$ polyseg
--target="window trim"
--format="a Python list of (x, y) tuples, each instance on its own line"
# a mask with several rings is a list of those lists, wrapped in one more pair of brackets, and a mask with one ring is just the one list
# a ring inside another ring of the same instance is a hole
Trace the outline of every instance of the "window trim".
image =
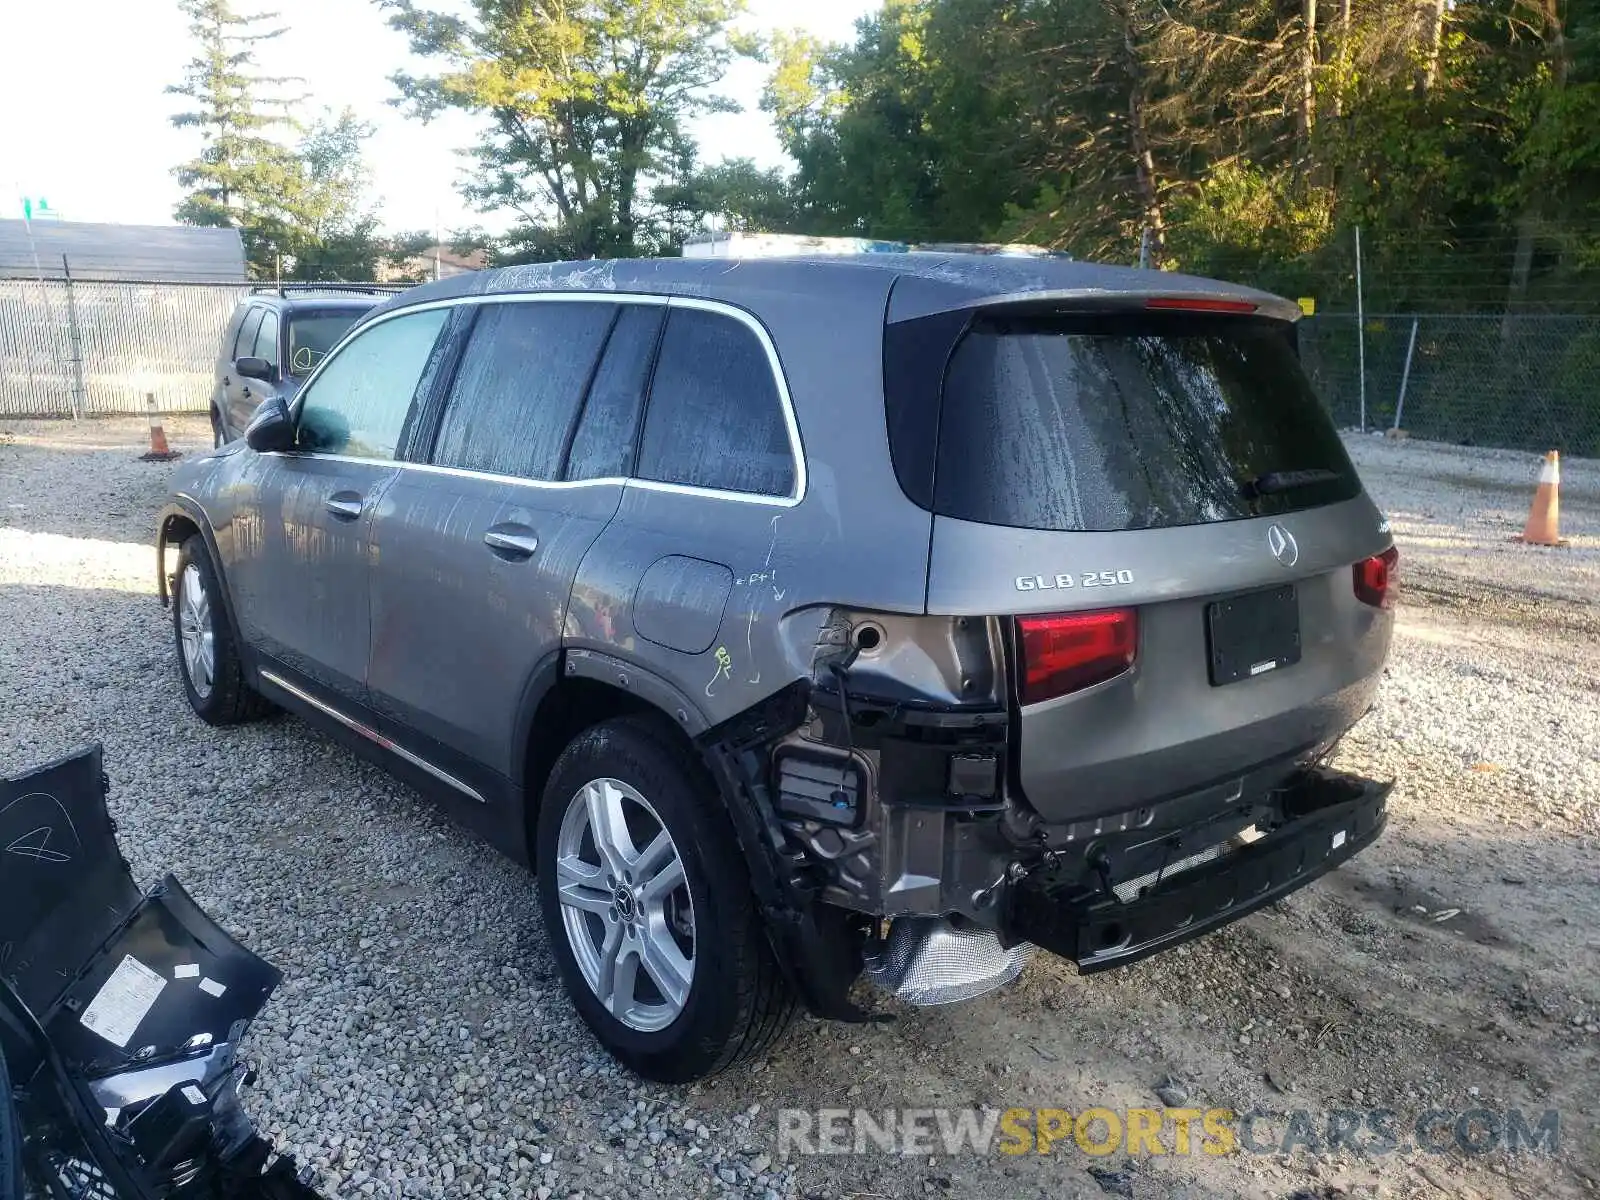
[(252, 332), (248, 349), (253, 350), (255, 341), (263, 315), (267, 310), (266, 305), (252, 304), (247, 306), (234, 332), (229, 361), (236, 365), (240, 358), (250, 356), (240, 354), (241, 346), (240, 339), (252, 316), (257, 316), (256, 328)]
[[(581, 480), (538, 481), (516, 476), (402, 460), (384, 460), (353, 456), (318, 454), (321, 460), (381, 464), (398, 469), (503, 482), (534, 488), (559, 490), (586, 487), (623, 485), (643, 490), (708, 498), (789, 509), (802, 503), (808, 493), (809, 479), (805, 453), (792, 398), (775, 344), (765, 325), (750, 311), (724, 301), (674, 295), (596, 291), (549, 291), (529, 293), (477, 294), (453, 297), (401, 307), (359, 324), (345, 334), (301, 386), (290, 411), (297, 422), (301, 403), (323, 370), (362, 332), (390, 319), (435, 309), (510, 303), (575, 302), (652, 305), (693, 309), (729, 316), (750, 330), (764, 349), (776, 388), (794, 467), (794, 486), (787, 496), (748, 493), (620, 476)], [(280, 455), (315, 453), (303, 451), (274, 451)], [(647, 394), (643, 411), (647, 415), (649, 399)]]
[(273, 340), (274, 354), (272, 359), (268, 360), (274, 371), (282, 373), (283, 348), (282, 339), (284, 331), (284, 324), (277, 311), (271, 308), (263, 308), (261, 321), (257, 328), (257, 333), (252, 346), (252, 351), (259, 346), (261, 331), (265, 326), (265, 320), (270, 315), (274, 321)]

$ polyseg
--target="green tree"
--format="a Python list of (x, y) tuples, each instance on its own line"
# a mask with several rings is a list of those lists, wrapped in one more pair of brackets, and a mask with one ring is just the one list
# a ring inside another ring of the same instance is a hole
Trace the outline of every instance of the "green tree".
[[(405, 231), (382, 239), (380, 258), (386, 278), (392, 281), (419, 283), (433, 279), (433, 256), (435, 246), (440, 244), (439, 234), (430, 230)], [(443, 238), (441, 249), (466, 258), (483, 252), (494, 266), (496, 241), (480, 228), (450, 230)]]
[(645, 203), (651, 183), (666, 180), (694, 151), (683, 125), (692, 115), (735, 107), (712, 92), (735, 54), (755, 52), (754, 44), (733, 34), (729, 24), (743, 8), (740, 0), (471, 0), (467, 15), (425, 9), (411, 0), (379, 0), (393, 27), (408, 35), (413, 52), (442, 64), (436, 75), (393, 75), (407, 109), (425, 119), (449, 108), (488, 117), (489, 134), (474, 150), (478, 173), (466, 191), (485, 211), (512, 210), (523, 220), (507, 242), (511, 258), (583, 257), (622, 255), (655, 248), (663, 238), (659, 218)]
[(289, 112), (292, 101), (275, 91), (292, 80), (256, 73), (255, 47), (282, 35), (283, 29), (269, 26), (277, 14), (239, 14), (227, 0), (179, 0), (179, 7), (190, 19), (190, 31), (199, 52), (185, 67), (183, 82), (168, 87), (166, 92), (188, 98), (192, 106), (170, 118), (175, 126), (200, 130), (203, 145), (198, 156), (173, 169), (181, 185), (190, 190), (173, 215), (183, 224), (241, 228), (250, 270), (257, 277), (271, 277), (287, 239), (281, 198), (291, 187), (298, 169), (293, 153), (269, 134), (293, 127)]
[(697, 230), (713, 225), (718, 230), (765, 232), (793, 232), (799, 227), (792, 187), (785, 172), (777, 168), (761, 170), (749, 158), (737, 158), (692, 171), (680, 181), (665, 183), (655, 188), (654, 201), (667, 215), (677, 243)]
[(1026, 154), (1023, 144), (997, 141), (991, 135), (1001, 129), (1014, 135), (996, 111), (1008, 102), (992, 73), (995, 65), (994, 36), (1001, 31), (1000, 7), (973, 0), (939, 6), (910, 0), (891, 0), (876, 14), (860, 21), (854, 46), (826, 46), (802, 32), (773, 39), (775, 68), (763, 98), (786, 149), (797, 163), (796, 184), (801, 223), (811, 232), (877, 236), (910, 240), (971, 239), (977, 224), (992, 222), (1006, 200), (1015, 198)]
[(336, 115), (327, 113), (312, 124), (301, 140), (295, 153), (296, 167), (289, 190), (281, 199), (292, 266), (287, 275), (298, 280), (372, 280), (386, 249), (377, 232), (379, 221), (368, 197), (369, 173), (362, 152), (374, 129), (347, 108)]
[(1600, 0), (1020, 0), (887, 0), (847, 45), (825, 45), (803, 35), (779, 39), (764, 103), (797, 167), (793, 186), (798, 223), (808, 231), (922, 238), (1035, 241), (1094, 258), (1133, 261), (1144, 241), (1157, 265), (1219, 274), (1353, 305), (1352, 226), (1364, 228), (1369, 305), (1382, 309), (1519, 308), (1594, 302), (1600, 243)]
[(256, 47), (283, 34), (272, 22), (275, 14), (239, 14), (227, 0), (180, 0), (199, 52), (186, 68), (183, 82), (166, 90), (189, 99), (193, 106), (171, 118), (177, 127), (198, 129), (203, 140), (200, 155), (174, 169), (182, 185), (191, 190), (174, 212), (181, 223), (239, 228), (249, 269), (255, 278), (371, 280), (381, 255), (376, 215), (367, 199), (368, 173), (361, 152), (373, 129), (350, 112), (326, 113), (304, 129), (294, 117), (294, 101), (279, 90), (291, 80), (261, 75), (256, 69)]

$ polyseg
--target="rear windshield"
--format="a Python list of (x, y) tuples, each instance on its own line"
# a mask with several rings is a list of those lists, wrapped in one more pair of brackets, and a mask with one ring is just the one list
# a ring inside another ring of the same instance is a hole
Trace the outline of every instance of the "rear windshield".
[[(932, 456), (931, 507), (939, 514), (987, 524), (1062, 531), (1112, 531), (1191, 525), (1275, 514), (1350, 499), (1359, 493), (1359, 482), (1332, 423), (1314, 394), (1297, 357), (1291, 325), (1263, 319), (1185, 314), (980, 317), (959, 338), (945, 368), (936, 438), (911, 433), (921, 423), (889, 408), (894, 453)], [(918, 466), (896, 462), (901, 480), (926, 478)], [(917, 405), (908, 394), (898, 404)]]
[(301, 311), (292, 313), (289, 318), (289, 370), (296, 375), (304, 376), (317, 366), (355, 321), (364, 314), (362, 310), (339, 309)]

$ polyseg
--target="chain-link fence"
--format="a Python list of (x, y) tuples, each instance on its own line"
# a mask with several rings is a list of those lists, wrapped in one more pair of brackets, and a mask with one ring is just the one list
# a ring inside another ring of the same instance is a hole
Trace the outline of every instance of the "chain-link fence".
[(0, 416), (59, 416), (145, 412), (147, 395), (154, 395), (159, 412), (205, 412), (212, 395), (220, 334), (244, 290), (240, 285), (0, 279)]
[[(1371, 315), (1366, 316), (1365, 428), (1387, 429), (1397, 425), (1415, 437), (1463, 444), (1600, 456), (1600, 317), (1540, 315)], [(1301, 352), (1319, 392), (1342, 428), (1363, 425), (1359, 330), (1355, 315), (1322, 315), (1303, 321), (1300, 334)]]
[[(1600, 316), (1367, 315), (1364, 414), (1359, 329), (1355, 315), (1327, 314), (1302, 321), (1299, 345), (1314, 382), (1340, 427), (1403, 428), (1417, 438), (1600, 457)], [(205, 412), (210, 399), (220, 334), (244, 290), (237, 285), (0, 279), (0, 417), (143, 413), (150, 394), (162, 412)]]

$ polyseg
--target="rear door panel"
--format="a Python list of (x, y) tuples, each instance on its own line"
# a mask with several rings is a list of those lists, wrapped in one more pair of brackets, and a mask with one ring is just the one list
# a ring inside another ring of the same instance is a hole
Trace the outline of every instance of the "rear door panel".
[[(584, 555), (616, 510), (623, 491), (621, 483), (560, 487), (411, 468), (386, 493), (373, 521), (372, 632), (368, 683), (371, 702), (381, 715), (446, 747), (464, 768), (475, 762), (508, 777), (515, 774), (515, 727), (524, 689), (540, 661), (558, 650), (572, 582)], [(520, 531), (537, 546), (528, 558), (508, 558), (485, 543), (485, 534), (494, 529)]]
[(233, 436), (241, 436), (255, 407), (244, 399), (244, 393), (252, 382), (237, 373), (237, 360), (252, 355), (255, 338), (266, 310), (261, 304), (248, 307), (240, 323), (234, 330), (234, 338), (225, 348), (226, 360), (223, 365), (222, 380), (222, 398), (224, 418)]
[(519, 719), (526, 689), (539, 666), (558, 653), (574, 578), (587, 551), (615, 513), (624, 491), (621, 479), (561, 480), (566, 449), (573, 442), (593, 375), (617, 315), (616, 304), (569, 300), (488, 304), (459, 311), (461, 350), (416, 454), (431, 461), (406, 467), (376, 513), (373, 530), (371, 651), (368, 672), (369, 700), (383, 718), (441, 748), (454, 768), (468, 775), (487, 769), (489, 790), (520, 773)]
[[(277, 380), (246, 379), (241, 377), (234, 380), (238, 385), (230, 408), (229, 421), (233, 428), (243, 432), (263, 401), (278, 393), (280, 385)], [(281, 320), (276, 310), (265, 310), (256, 338), (247, 352), (253, 356), (263, 358), (277, 371), (282, 361), (281, 344)]]

